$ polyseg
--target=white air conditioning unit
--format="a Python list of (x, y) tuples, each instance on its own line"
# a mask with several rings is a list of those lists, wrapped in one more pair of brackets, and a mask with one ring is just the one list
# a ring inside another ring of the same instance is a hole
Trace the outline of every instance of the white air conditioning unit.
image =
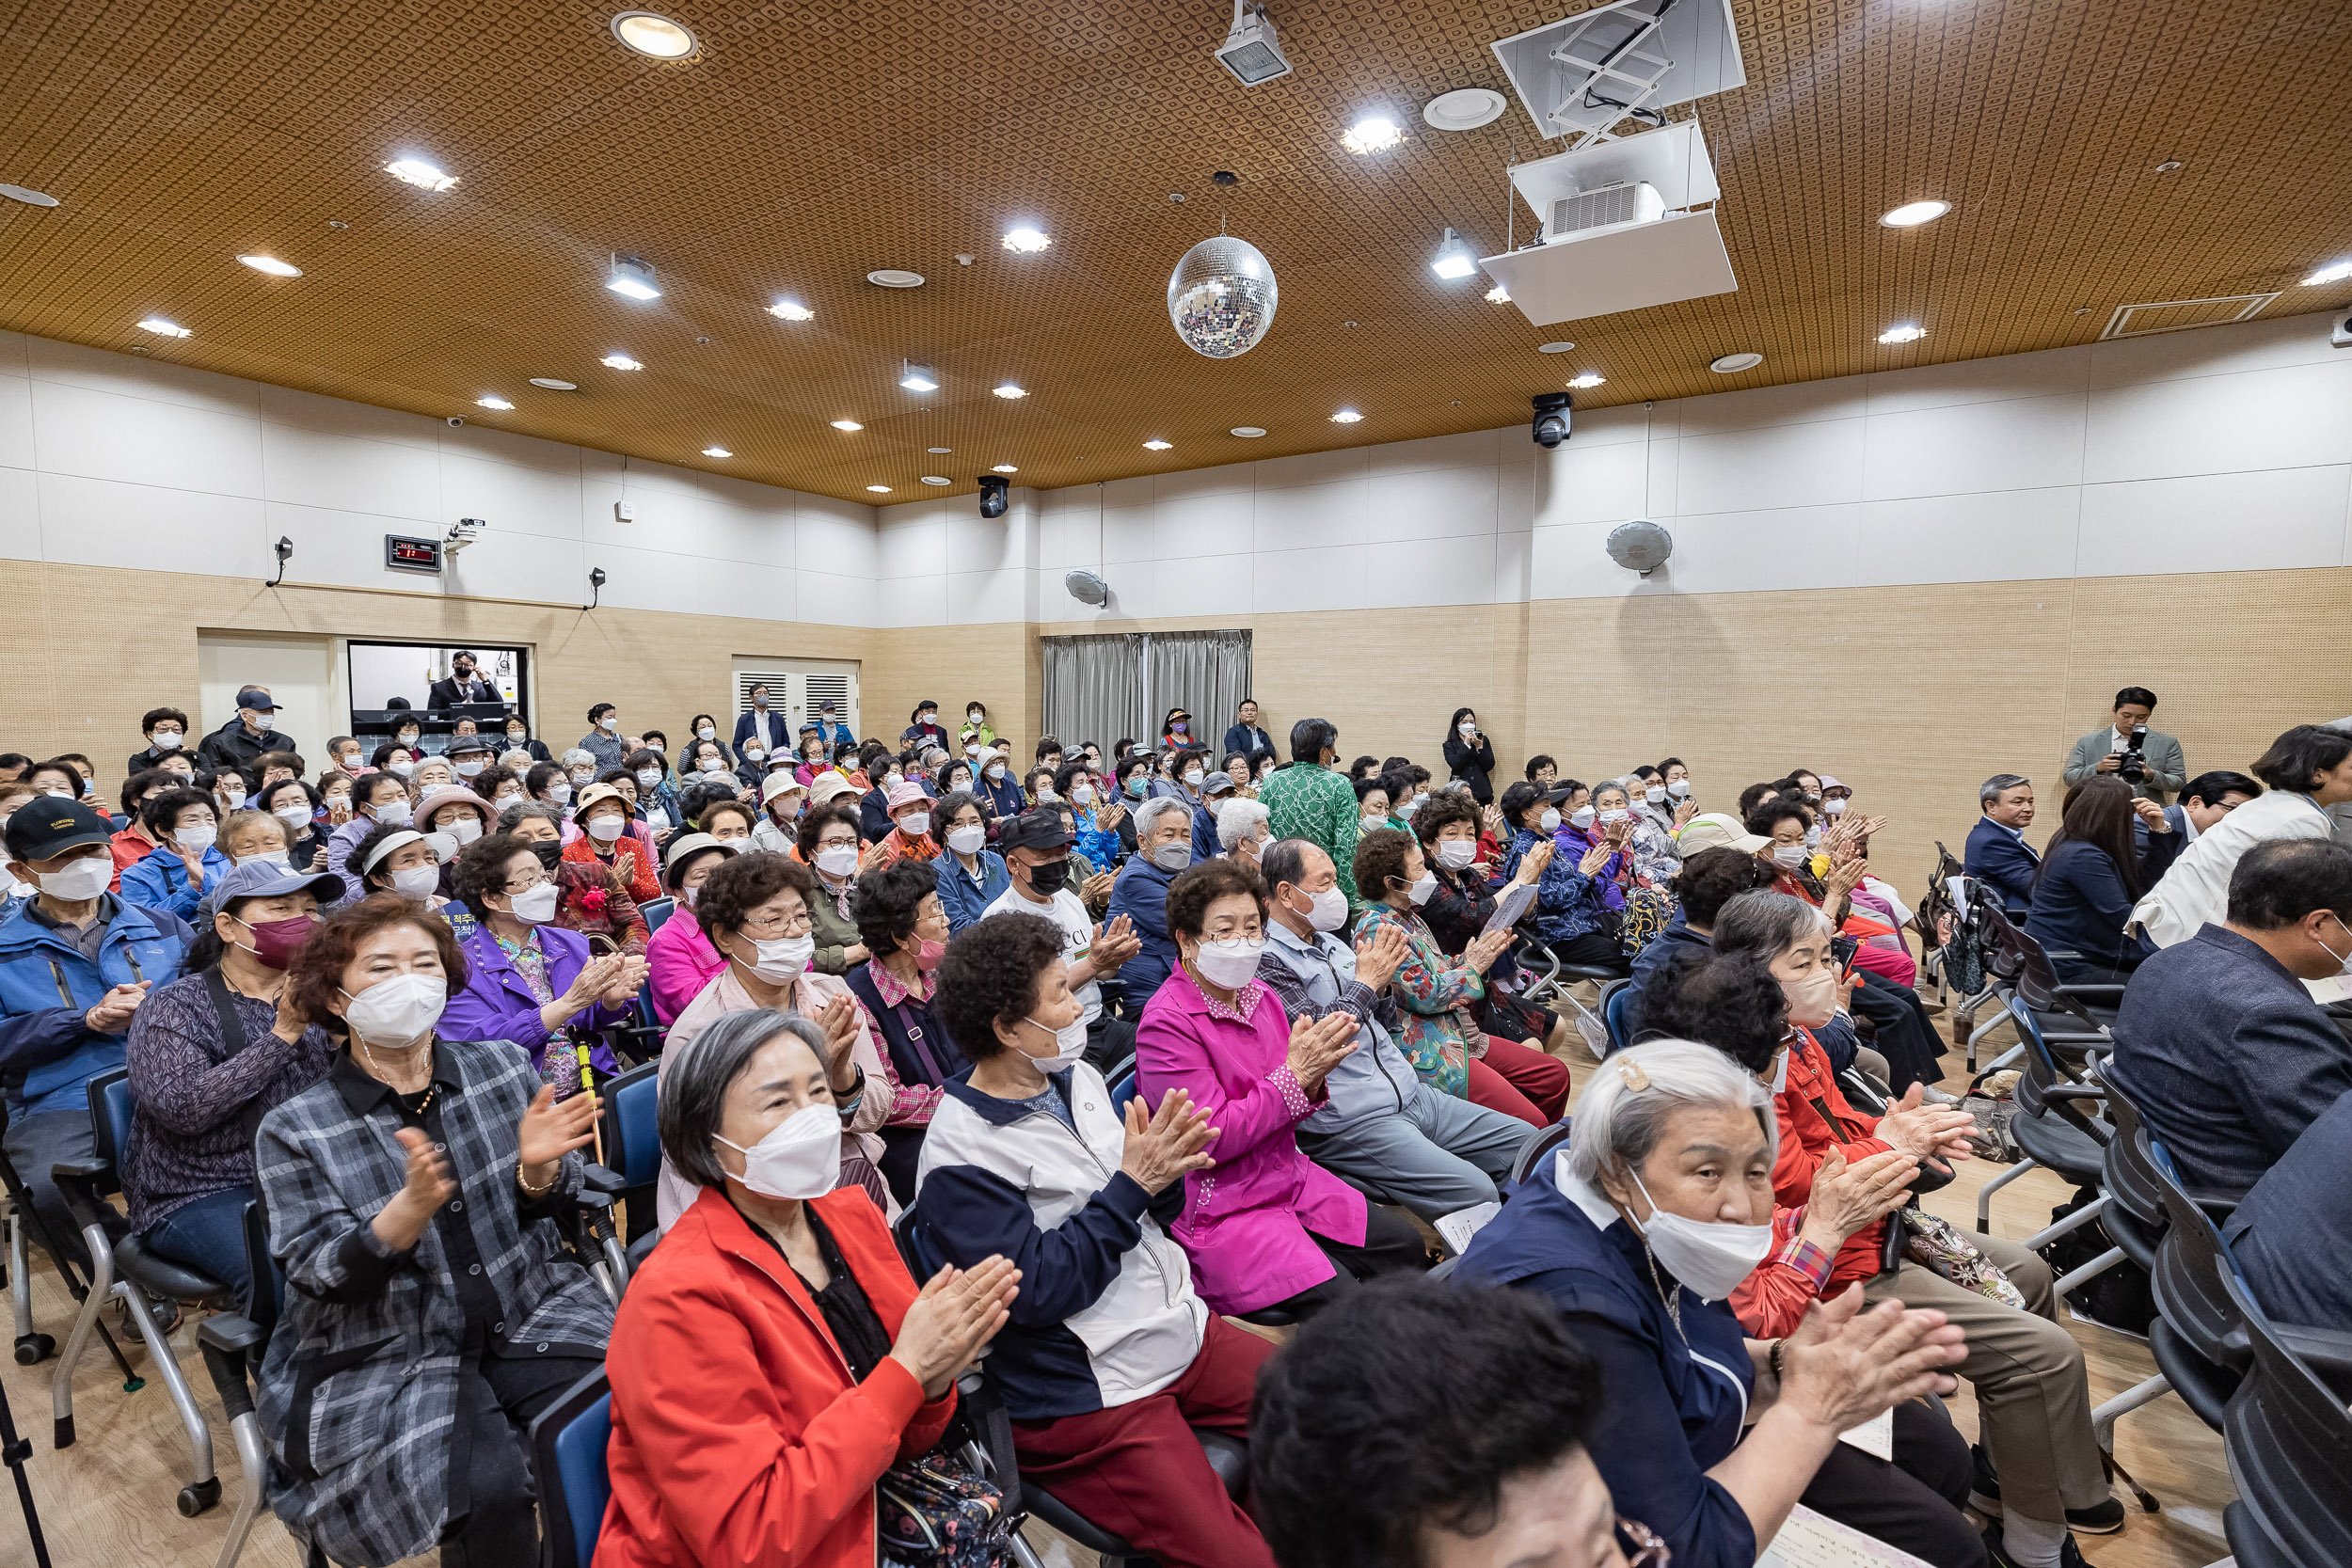
[(1544, 238), (1548, 245), (1590, 237), (1660, 220), (1665, 211), (1665, 203), (1656, 186), (1646, 182), (1628, 182), (1569, 196), (1556, 197), (1545, 220)]

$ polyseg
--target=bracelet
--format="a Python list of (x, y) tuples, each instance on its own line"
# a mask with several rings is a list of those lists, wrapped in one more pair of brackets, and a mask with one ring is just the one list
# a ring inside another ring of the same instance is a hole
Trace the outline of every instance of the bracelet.
[(862, 1065), (853, 1063), (856, 1075), (852, 1089), (845, 1096), (837, 1097), (836, 1107), (839, 1117), (845, 1123), (853, 1117), (862, 1101), (866, 1080)]
[(552, 1189), (561, 1174), (560, 1164), (556, 1175), (550, 1177), (546, 1183), (536, 1187), (532, 1186), (525, 1178), (523, 1163), (518, 1155), (516, 1173), (517, 1187), (527, 1196), (534, 1197), (544, 1196)]
[(1771, 1342), (1768, 1356), (1769, 1369), (1776, 1385), (1783, 1381), (1783, 1351), (1786, 1339), (1776, 1338)]

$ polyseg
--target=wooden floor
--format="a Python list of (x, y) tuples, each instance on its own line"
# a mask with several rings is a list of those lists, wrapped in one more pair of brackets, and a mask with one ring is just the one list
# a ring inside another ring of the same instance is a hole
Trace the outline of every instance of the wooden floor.
[[(215, 1430), (214, 1447), (225, 1491), (222, 1504), (196, 1520), (182, 1519), (173, 1507), (188, 1462), (185, 1439), (160, 1379), (127, 1396), (102, 1346), (85, 1355), (74, 1386), (79, 1442), (62, 1452), (51, 1447), (50, 1362), (27, 1369), (0, 1359), (0, 1375), (19, 1433), (34, 1444), (28, 1471), (54, 1562), (61, 1568), (190, 1568), (215, 1561), (225, 1538), (238, 1482), (236, 1455), (194, 1339), (191, 1312), (172, 1346)], [(2227, 1558), (2219, 1514), (2233, 1496), (2220, 1439), (2174, 1398), (2165, 1397), (2124, 1418), (2117, 1429), (2116, 1456), (2163, 1504), (2153, 1516), (2133, 1506), (2120, 1535), (2079, 1539), (2086, 1558), (2096, 1568), (2196, 1568)], [(2130, 1387), (2154, 1371), (2145, 1344), (2092, 1324), (2069, 1323), (2088, 1362), (2094, 1404)], [(1992, 1227), (1995, 1234), (2018, 1239), (2040, 1227), (2071, 1194), (2058, 1179), (2037, 1169), (1995, 1195)], [(1972, 1164), (1927, 1206), (1958, 1223), (1972, 1226), (1978, 1189), (2008, 1166)], [(285, 1529), (264, 1513), (242, 1560), (258, 1568), (299, 1568), (300, 1557)], [(72, 1305), (53, 1272), (37, 1262), (33, 1293), (38, 1325), (63, 1341)], [(9, 1486), (0, 1481), (0, 1568), (32, 1562)], [(1030, 1535), (1052, 1568), (1090, 1568), (1090, 1558), (1037, 1525)], [(1965, 1386), (1947, 1403), (1963, 1432), (1975, 1433), (1975, 1405)], [(1577, 1051), (1570, 1064), (1579, 1087), (1592, 1064)], [(1956, 1051), (1946, 1063), (1958, 1075), (1962, 1059)], [(144, 1370), (143, 1353), (131, 1349), (134, 1365)]]

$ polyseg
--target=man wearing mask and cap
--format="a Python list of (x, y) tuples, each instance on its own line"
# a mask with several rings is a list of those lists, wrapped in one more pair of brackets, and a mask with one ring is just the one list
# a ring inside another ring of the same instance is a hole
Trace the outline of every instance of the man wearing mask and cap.
[(1135, 1023), (1113, 1017), (1104, 1008), (1100, 980), (1114, 975), (1141, 947), (1125, 915), (1116, 915), (1099, 928), (1089, 921), (1078, 894), (1068, 886), (1069, 841), (1058, 809), (1025, 812), (1003, 822), (996, 844), (1012, 881), (1009, 890), (986, 910), (984, 916), (1009, 912), (1032, 913), (1053, 919), (1062, 929), (1070, 991), (1079, 999), (1089, 1037), (1086, 1059), (1103, 1069), (1134, 1054)]
[(841, 721), (835, 700), (827, 697), (820, 704), (816, 721), (817, 732), (829, 750), (844, 744), (853, 744), (856, 738), (849, 726)]
[(490, 762), (492, 752), (491, 744), (487, 738), (477, 733), (452, 736), (445, 752), (458, 778), (469, 784), (484, 771)]
[(784, 716), (771, 708), (770, 690), (764, 684), (755, 683), (747, 694), (752, 706), (739, 717), (734, 729), (733, 747), (739, 755), (755, 739), (763, 753), (770, 758), (788, 750), (787, 723)]
[(437, 710), (470, 704), (496, 704), (503, 700), (490, 681), (480, 675), (478, 657), (469, 651), (459, 651), (453, 659), (453, 674), (434, 683), (429, 691), (428, 707)]
[(936, 746), (945, 750), (948, 748), (950, 738), (938, 721), (937, 704), (926, 699), (917, 705), (911, 716), (911, 724), (901, 735), (902, 748)]
[(296, 752), (295, 742), (274, 729), (274, 718), (278, 706), (264, 689), (249, 686), (237, 692), (237, 718), (207, 736), (199, 749), (199, 762), (217, 773), (225, 769), (243, 770), (263, 754), (272, 752)]
[(90, 1259), (51, 1176), (54, 1165), (95, 1157), (87, 1089), (90, 1078), (125, 1064), (125, 1037), (149, 987), (173, 979), (194, 933), (178, 916), (124, 902), (106, 891), (113, 873), (108, 818), (86, 805), (60, 798), (36, 796), (8, 816), (5, 835), (9, 875), (39, 889), (0, 924), (0, 1082), (7, 1085), (6, 1153), (26, 1186), (54, 1258), (60, 1248), (85, 1270)]

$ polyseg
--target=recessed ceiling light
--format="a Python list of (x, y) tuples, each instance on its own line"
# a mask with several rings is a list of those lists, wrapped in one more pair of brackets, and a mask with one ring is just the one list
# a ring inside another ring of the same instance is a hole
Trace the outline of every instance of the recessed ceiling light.
[(574, 391), (578, 389), (577, 384), (571, 381), (553, 377), (534, 377), (529, 378), (531, 385), (545, 389), (562, 391)]
[(1485, 297), (1487, 301), (1495, 303), (1508, 303), (1510, 297), (1504, 285), (1498, 283), (1486, 292)]
[(1389, 150), (1400, 144), (1404, 138), (1404, 132), (1395, 122), (1383, 116), (1375, 115), (1359, 119), (1342, 138), (1343, 146), (1353, 154), (1365, 155)]
[(941, 446), (932, 446), (926, 450), (930, 454), (949, 454), (953, 451), (951, 448)]
[(804, 322), (814, 319), (815, 313), (813, 309), (795, 300), (787, 298), (779, 300), (768, 309), (768, 313), (787, 322)]
[(1025, 388), (1013, 382), (1006, 382), (995, 387), (992, 389), (994, 395), (1007, 400), (1018, 399), (1027, 395)]
[(889, 493), (892, 487), (884, 484), (876, 483), (866, 486), (866, 490), (873, 493)]
[(2163, 173), (2176, 172), (2185, 166), (2182, 161), (2176, 160), (2167, 160), (2154, 166), (2154, 172)]
[(1361, 421), (1365, 416), (1352, 407), (1343, 407), (1330, 416), (1331, 422), (1349, 424)]
[(1469, 242), (1451, 228), (1446, 228), (1440, 245), (1431, 261), (1431, 269), (1440, 278), (1451, 280), (1471, 276), (1477, 269), (1478, 263), (1475, 251)]
[(1571, 388), (1587, 389), (1605, 384), (1605, 378), (1597, 372), (1585, 372), (1569, 380), (1566, 384)]
[(952, 483), (947, 477), (928, 475), (920, 477), (920, 483), (929, 485), (945, 486)]
[(239, 255), (236, 259), (247, 267), (273, 277), (291, 277), (302, 276), (302, 269), (279, 259), (264, 254), (255, 253)]
[(639, 258), (613, 253), (611, 257), (608, 276), (604, 285), (610, 292), (641, 301), (649, 301), (660, 297), (662, 292), (657, 283), (654, 266)]
[(610, 368), (622, 371), (632, 371), (641, 370), (644, 367), (641, 362), (623, 353), (613, 353), (603, 357), (601, 363)]
[(935, 373), (928, 367), (902, 361), (902, 374), (898, 384), (906, 389), (921, 392), (938, 389), (939, 383)]
[(1146, 441), (1143, 445), (1148, 450), (1158, 451), (1169, 450), (1173, 444), (1163, 439), (1154, 438)]
[(1726, 374), (1735, 373), (1754, 368), (1762, 363), (1764, 357), (1761, 354), (1753, 352), (1737, 352), (1720, 356), (1710, 361), (1709, 368), (1713, 372)]
[(161, 316), (149, 316), (135, 324), (142, 329), (160, 335), (176, 338), (185, 338), (191, 335), (191, 330)]
[(734, 454), (729, 450), (720, 446), (714, 445), (702, 449), (702, 454), (713, 458), (725, 458), (730, 457)]
[(1503, 113), (1506, 102), (1502, 94), (1488, 87), (1468, 87), (1438, 94), (1424, 104), (1421, 113), (1424, 122), (1440, 131), (1460, 132), (1479, 128), (1490, 123)]
[(1261, 438), (1268, 433), (1263, 427), (1245, 425), (1232, 428), (1229, 433), (1235, 437), (1249, 439)]
[(496, 394), (487, 394), (474, 400), (479, 406), (495, 410), (511, 410), (515, 405), (509, 401)]
[(1000, 242), (1003, 248), (1019, 253), (1035, 253), (1044, 251), (1051, 244), (1050, 236), (1038, 228), (1031, 226), (1020, 226), (1010, 230), (1004, 234)]
[(403, 182), (428, 191), (445, 191), (458, 182), (458, 177), (448, 175), (437, 166), (421, 158), (400, 158), (383, 166), (384, 170)]
[(1544, 343), (1538, 346), (1537, 352), (1548, 355), (1558, 354), (1572, 351), (1577, 345), (1571, 341), (1561, 341)]
[(2328, 284), (2352, 278), (2352, 260), (2344, 260), (2321, 267), (2300, 280), (2303, 285), (2309, 286)]
[(1018, 471), (1016, 466), (1009, 464), (998, 464), (993, 467), (993, 471), (1001, 473), (1013, 473)]
[(25, 204), (53, 209), (59, 204), (58, 198), (44, 192), (11, 183), (0, 183), (0, 196)]
[(1924, 338), (1927, 334), (1926, 329), (1918, 325), (1906, 323), (1896, 325), (1878, 335), (1877, 342), (1891, 345), (1909, 343)]
[(695, 55), (698, 46), (694, 35), (683, 25), (668, 18), (647, 11), (626, 11), (613, 17), (610, 28), (618, 40), (637, 53), (659, 59), (680, 59)]
[(1899, 206), (1883, 214), (1879, 221), (1883, 226), (1893, 228), (1909, 228), (1923, 225), (1943, 215), (1950, 210), (1951, 203), (1938, 199), (1926, 199)]
[(869, 282), (881, 287), (898, 289), (909, 289), (922, 286), (925, 281), (923, 275), (904, 269), (882, 268), (870, 271), (866, 275)]
[(830, 421), (832, 428), (845, 432), (855, 432), (863, 429), (862, 423), (853, 420), (841, 419)]

